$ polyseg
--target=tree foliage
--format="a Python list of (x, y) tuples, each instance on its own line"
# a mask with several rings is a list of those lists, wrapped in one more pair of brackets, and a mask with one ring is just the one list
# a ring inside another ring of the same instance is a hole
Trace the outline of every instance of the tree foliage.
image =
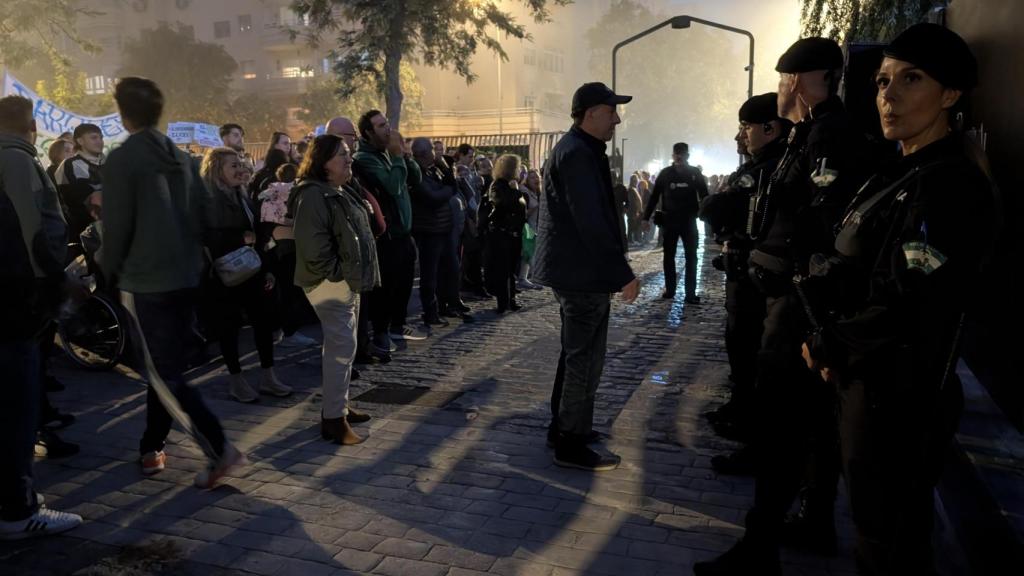
[[(384, 97), (377, 83), (365, 76), (354, 81), (355, 88), (350, 95), (345, 96), (336, 78), (321, 77), (311, 84), (299, 103), (302, 109), (298, 114), (299, 118), (313, 125), (319, 125), (334, 117), (343, 116), (355, 121), (363, 113), (372, 109), (381, 109)], [(402, 123), (402, 129), (416, 128), (421, 116), (423, 90), (411, 65), (403, 61), (400, 72), (401, 88), (404, 95)]]
[(156, 82), (164, 93), (165, 101), (164, 122), (185, 121), (220, 123), (229, 109), (229, 89), (237, 64), (221, 45), (194, 40), (179, 23), (173, 28), (163, 24), (155, 29), (142, 30), (137, 37), (124, 40), (122, 66), (117, 73), (118, 77), (145, 76)]
[(75, 70), (70, 66), (59, 61), (53, 63), (53, 72), (47, 75), (46, 79), (38, 81), (35, 86), (35, 91), (42, 97), (70, 111), (87, 116), (103, 116), (115, 112), (116, 107), (113, 99), (110, 94), (87, 94), (85, 89), (86, 85), (86, 74)]
[[(735, 131), (738, 107), (746, 100), (747, 77), (744, 67), (747, 60), (746, 43), (739, 36), (695, 24), (682, 32), (667, 27), (621, 49), (618, 53), (617, 91), (634, 96), (633, 101), (623, 107), (623, 123), (616, 132), (617, 138), (628, 138), (624, 168), (627, 173), (645, 166), (652, 159), (668, 159), (673, 142), (687, 141), (692, 149), (701, 150), (725, 163), (735, 162), (735, 148), (731, 139)], [(606, 79), (611, 77), (611, 52), (616, 42), (667, 20), (672, 15), (654, 12), (636, 0), (613, 0), (608, 10), (584, 35), (590, 51), (589, 66), (593, 76)]]
[(287, 121), (287, 109), (279, 103), (271, 101), (256, 93), (243, 93), (231, 102), (229, 115), (217, 118), (213, 123), (220, 124), (230, 121), (239, 124), (244, 127), (246, 134), (246, 140), (254, 142), (265, 142), (269, 141), (273, 132), (278, 131), (284, 131)]
[(43, 56), (67, 66), (69, 60), (59, 45), (66, 39), (89, 53), (99, 53), (99, 46), (80, 36), (75, 28), (76, 20), (81, 16), (94, 15), (98, 13), (81, 7), (80, 3), (73, 0), (1, 0), (0, 5), (0, 63), (13, 68), (36, 62)]
[(852, 41), (885, 42), (892, 39), (903, 30), (911, 25), (922, 21), (935, 4), (934, 0), (801, 0), (801, 24), (805, 36), (822, 36), (831, 38), (841, 43)]
[[(310, 22), (307, 39), (315, 44), (322, 43), (324, 35), (334, 34), (336, 44), (331, 53), (336, 62), (334, 69), (339, 81), (339, 93), (344, 97), (351, 96), (360, 86), (359, 82), (368, 79), (377, 84), (377, 91), (385, 95), (386, 113), (393, 126), (399, 126), (404, 96), (400, 81), (401, 64), (404, 60), (421, 62), (429, 66), (453, 70), (470, 83), (476, 78), (469, 64), (481, 45), (507, 60), (507, 56), (496, 36), (491, 35), (489, 28), (516, 39), (530, 38), (526, 28), (498, 6), (497, 0), (297, 0), (293, 0), (292, 8)], [(548, 4), (565, 5), (572, 0), (521, 0), (537, 23), (549, 20)]]

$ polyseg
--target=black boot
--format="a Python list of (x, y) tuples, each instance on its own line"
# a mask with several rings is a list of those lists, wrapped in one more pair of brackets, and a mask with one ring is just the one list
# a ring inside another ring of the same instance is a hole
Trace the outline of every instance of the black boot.
[(621, 460), (617, 455), (603, 455), (594, 451), (587, 447), (586, 438), (563, 433), (557, 438), (555, 452), (554, 463), (560, 467), (573, 468), (589, 471), (608, 471), (617, 468)]
[(697, 576), (781, 576), (781, 569), (777, 551), (771, 547), (759, 543), (753, 539), (746, 537), (728, 551), (713, 560), (695, 563), (693, 567), (693, 573)]
[(801, 495), (801, 504), (798, 512), (788, 517), (784, 523), (780, 535), (780, 539), (783, 546), (789, 547), (827, 556), (835, 556), (838, 551), (838, 547), (834, 516), (834, 502), (829, 499), (816, 496), (813, 490), (804, 490)]

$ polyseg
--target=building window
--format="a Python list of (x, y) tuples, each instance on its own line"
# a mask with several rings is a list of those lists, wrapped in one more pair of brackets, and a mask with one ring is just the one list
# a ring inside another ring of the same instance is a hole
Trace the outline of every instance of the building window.
[(279, 24), (283, 26), (307, 26), (309, 23), (308, 15), (304, 16), (300, 16), (288, 6), (280, 7), (279, 16)]
[(539, 58), (539, 65), (542, 70), (551, 72), (560, 73), (564, 71), (564, 56), (560, 53), (549, 51), (544, 51)]
[(239, 62), (241, 74), (243, 79), (256, 79), (255, 66), (255, 62), (252, 60), (243, 60)]
[(252, 31), (252, 18), (250, 14), (243, 14), (238, 16), (238, 24), (240, 33), (244, 33)]
[(195, 40), (195, 33), (193, 25), (183, 25), (179, 23), (179, 31), (190, 39)]
[(535, 107), (536, 102), (536, 98), (532, 95), (524, 96), (524, 108), (531, 108)]
[(528, 48), (524, 50), (524, 64), (530, 66), (536, 65), (536, 49)]
[(108, 83), (105, 77), (101, 75), (97, 76), (93, 76), (86, 79), (86, 87), (85, 92), (89, 95), (94, 95), (107, 93), (107, 87)]
[(292, 66), (286, 66), (281, 69), (281, 77), (288, 78), (313, 77), (314, 75), (313, 71), (310, 67)]
[(231, 36), (231, 25), (230, 21), (215, 21), (214, 24), (214, 37), (217, 39), (226, 38)]

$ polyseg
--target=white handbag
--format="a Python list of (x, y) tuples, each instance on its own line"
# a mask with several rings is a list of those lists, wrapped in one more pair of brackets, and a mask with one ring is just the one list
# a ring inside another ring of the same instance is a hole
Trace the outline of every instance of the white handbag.
[[(215, 272), (225, 286), (230, 287), (239, 285), (251, 278), (261, 270), (262, 264), (261, 259), (257, 251), (251, 246), (245, 245), (214, 260), (213, 264)], [(255, 222), (254, 217), (240, 193), (238, 199), (251, 223)]]

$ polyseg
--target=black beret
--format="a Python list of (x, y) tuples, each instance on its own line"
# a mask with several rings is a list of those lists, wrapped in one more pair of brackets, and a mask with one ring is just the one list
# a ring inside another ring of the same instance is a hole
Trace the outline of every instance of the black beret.
[(673, 145), (673, 154), (681, 155), (688, 154), (688, 144), (683, 142), (678, 142)]
[(779, 59), (775, 70), (784, 73), (798, 73), (819, 70), (843, 69), (844, 61), (842, 50), (834, 40), (818, 37), (810, 37), (797, 40)]
[(911, 26), (891, 42), (884, 50), (884, 56), (907, 62), (921, 69), (945, 87), (960, 90), (969, 90), (977, 85), (978, 80), (977, 63), (966, 42), (956, 33), (937, 24), (923, 23)]
[(750, 97), (739, 109), (739, 121), (751, 124), (763, 124), (778, 120), (777, 93), (773, 92)]

